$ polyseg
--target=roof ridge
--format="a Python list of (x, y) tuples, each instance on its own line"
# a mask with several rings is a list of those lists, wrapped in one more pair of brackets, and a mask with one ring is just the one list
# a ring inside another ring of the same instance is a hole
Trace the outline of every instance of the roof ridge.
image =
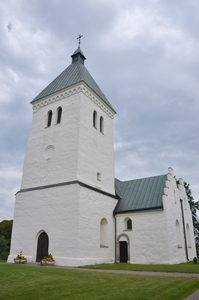
[(123, 180), (121, 180), (117, 178), (114, 178), (120, 182), (124, 183), (125, 182), (129, 182), (133, 181), (140, 180), (148, 179), (158, 177), (162, 177), (168, 174), (160, 174), (162, 175), (157, 175), (153, 176), (145, 177), (133, 179)]

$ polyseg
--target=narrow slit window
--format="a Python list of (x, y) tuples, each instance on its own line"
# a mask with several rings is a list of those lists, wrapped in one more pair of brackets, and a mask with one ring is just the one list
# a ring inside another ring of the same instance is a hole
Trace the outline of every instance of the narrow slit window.
[(59, 107), (57, 110), (57, 124), (61, 123), (62, 111), (62, 107)]
[(52, 111), (49, 111), (48, 114), (47, 127), (50, 127), (51, 126), (52, 118)]
[(191, 248), (191, 240), (190, 231), (188, 223), (186, 226), (187, 236), (188, 243), (188, 247)]
[(100, 181), (101, 181), (101, 173), (98, 172), (97, 175), (97, 180)]
[(100, 118), (100, 132), (103, 133), (104, 133), (104, 120), (102, 116)]
[(178, 220), (176, 220), (176, 230), (177, 240), (177, 244), (178, 248), (181, 248), (182, 246), (181, 234), (180, 225)]
[(95, 110), (93, 113), (93, 127), (97, 128), (97, 113)]

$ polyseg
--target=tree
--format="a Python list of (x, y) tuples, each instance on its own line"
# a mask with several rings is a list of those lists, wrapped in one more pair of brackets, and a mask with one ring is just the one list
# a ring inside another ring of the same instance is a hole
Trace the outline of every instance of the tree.
[(0, 222), (0, 253), (3, 252), (9, 251), (10, 247), (11, 237), (12, 230), (13, 220), (2, 220), (4, 221)]
[(197, 212), (199, 209), (199, 201), (197, 201), (195, 202), (191, 192), (191, 190), (188, 183), (186, 182), (184, 182), (184, 185), (188, 199), (190, 207), (192, 214), (193, 223), (195, 239), (197, 255), (199, 252), (199, 222), (197, 216)]
[(3, 236), (10, 241), (11, 240), (11, 236), (12, 230), (13, 220), (2, 220), (4, 221), (0, 222), (0, 236)]
[(9, 251), (9, 241), (5, 239), (5, 237), (4, 236), (0, 236), (0, 254), (3, 252)]
[(199, 201), (197, 201), (195, 202), (193, 197), (192, 194), (191, 190), (188, 183), (186, 182), (184, 182), (184, 185), (188, 199), (189, 204), (191, 209), (192, 214), (193, 224), (194, 228), (195, 228), (198, 222), (197, 216), (197, 212), (199, 209)]

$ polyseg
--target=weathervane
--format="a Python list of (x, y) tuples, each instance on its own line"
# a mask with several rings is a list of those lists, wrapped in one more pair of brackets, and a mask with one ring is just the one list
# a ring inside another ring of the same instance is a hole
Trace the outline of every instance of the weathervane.
[(80, 48), (81, 38), (84, 36), (80, 34), (79, 33), (79, 37), (76, 39), (79, 39), (79, 42), (78, 43)]

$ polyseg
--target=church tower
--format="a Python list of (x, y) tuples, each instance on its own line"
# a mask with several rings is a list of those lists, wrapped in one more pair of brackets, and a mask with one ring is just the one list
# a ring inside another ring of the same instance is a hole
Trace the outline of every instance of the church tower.
[(16, 195), (14, 221), (10, 255), (7, 261), (12, 262), (17, 253), (22, 251), (29, 262), (40, 262), (43, 257), (49, 253), (53, 255), (57, 265), (73, 266), (114, 261), (114, 224), (113, 211), (117, 202), (115, 195), (114, 180), (113, 120), (115, 111), (84, 65), (85, 57), (79, 46), (72, 56), (72, 63), (36, 97), (31, 103), (33, 107), (33, 118), (25, 156), (21, 188)]

